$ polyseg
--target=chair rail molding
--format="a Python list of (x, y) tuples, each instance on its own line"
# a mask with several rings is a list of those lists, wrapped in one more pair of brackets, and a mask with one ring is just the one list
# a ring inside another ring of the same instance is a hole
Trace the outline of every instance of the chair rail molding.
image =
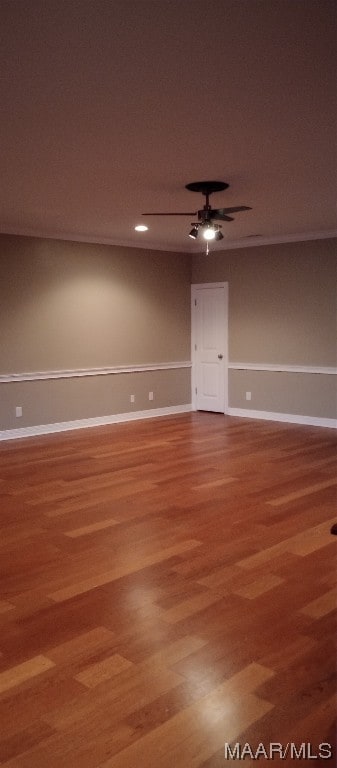
[(191, 361), (179, 361), (177, 362), (149, 363), (126, 366), (114, 366), (94, 368), (73, 369), (42, 371), (38, 371), (3, 374), (0, 375), (0, 383), (6, 383), (22, 381), (30, 381), (54, 379), (69, 378), (74, 378), (91, 376), (114, 375), (118, 374), (144, 372), (160, 370), (165, 370), (185, 368), (191, 368)]
[(319, 366), (278, 364), (260, 363), (230, 362), (229, 361), (228, 366), (229, 369), (240, 370), (267, 371), (276, 372), (299, 373), (333, 375), (337, 375), (337, 367), (329, 366)]

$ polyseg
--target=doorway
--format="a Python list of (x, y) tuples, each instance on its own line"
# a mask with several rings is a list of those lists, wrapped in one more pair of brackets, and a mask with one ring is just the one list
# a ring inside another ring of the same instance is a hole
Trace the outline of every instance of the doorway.
[(192, 348), (191, 352), (192, 366), (192, 405), (194, 410), (202, 410), (215, 412), (226, 413), (228, 408), (228, 283), (207, 283), (192, 285), (191, 292), (192, 301), (191, 310), (191, 334)]

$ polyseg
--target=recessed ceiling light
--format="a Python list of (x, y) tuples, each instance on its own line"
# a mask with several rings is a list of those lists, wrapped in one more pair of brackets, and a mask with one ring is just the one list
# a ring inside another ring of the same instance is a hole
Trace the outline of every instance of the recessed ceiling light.
[(135, 226), (135, 230), (139, 232), (143, 232), (148, 230), (148, 226), (147, 226), (143, 224), (140, 224)]

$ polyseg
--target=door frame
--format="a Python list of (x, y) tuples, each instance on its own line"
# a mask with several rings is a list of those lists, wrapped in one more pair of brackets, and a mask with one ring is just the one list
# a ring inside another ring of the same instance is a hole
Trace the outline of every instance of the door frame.
[(191, 284), (191, 291), (191, 374), (192, 404), (192, 410), (197, 411), (196, 398), (196, 352), (195, 348), (196, 342), (196, 321), (195, 302), (199, 291), (203, 289), (216, 288), (224, 288), (225, 316), (225, 322), (223, 332), (223, 346), (225, 362), (224, 375), (224, 383), (225, 387), (224, 398), (224, 414), (228, 414), (228, 282), (217, 282), (213, 283)]

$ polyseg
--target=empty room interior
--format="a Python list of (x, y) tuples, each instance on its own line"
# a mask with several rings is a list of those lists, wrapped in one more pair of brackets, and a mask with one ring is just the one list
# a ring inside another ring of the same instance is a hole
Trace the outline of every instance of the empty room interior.
[(329, 0), (7, 0), (0, 0), (1, 58), (0, 337), (0, 766), (16, 768), (217, 768), (235, 760), (273, 759), (275, 765), (292, 765), (295, 759), (336, 765), (336, 438), (337, 416), (336, 278), (337, 274), (336, 3)]

